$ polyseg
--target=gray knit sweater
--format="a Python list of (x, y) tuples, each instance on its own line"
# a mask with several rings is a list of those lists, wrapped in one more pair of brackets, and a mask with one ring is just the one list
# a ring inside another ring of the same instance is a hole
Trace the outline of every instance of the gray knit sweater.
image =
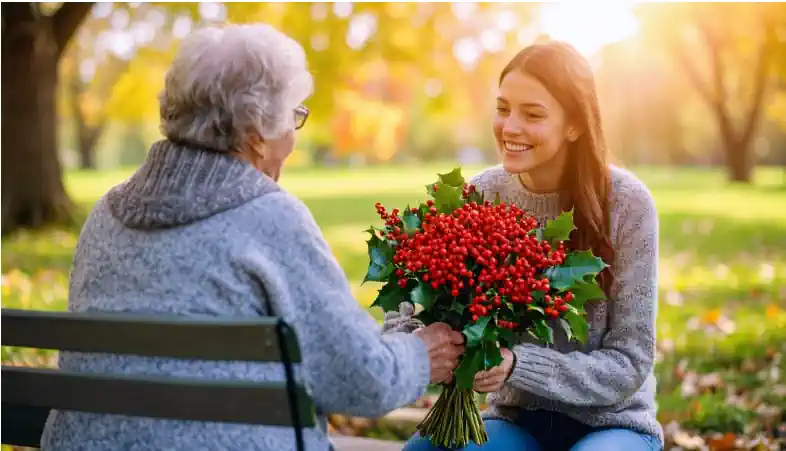
[[(69, 311), (113, 311), (175, 314), (193, 317), (256, 317), (268, 315), (266, 297), (272, 302), (273, 311), (295, 327), (305, 362), (296, 369), (299, 379), (304, 381), (322, 413), (342, 412), (374, 418), (422, 396), (429, 382), (429, 359), (423, 340), (411, 334), (382, 335), (378, 323), (353, 299), (348, 282), (306, 206), (250, 165), (228, 155), (179, 147), (164, 141), (154, 145), (145, 164), (125, 183), (114, 188), (95, 205), (79, 237), (70, 282)], [(55, 411), (50, 416), (42, 443), (45, 450), (223, 450), (290, 450), (295, 448), (292, 428), (161, 420), (110, 415)], [(65, 352), (60, 355), (60, 366), (67, 370), (103, 373), (162, 374), (218, 380), (284, 381), (281, 364), (192, 361), (131, 356), (94, 355)], [(324, 417), (320, 417), (319, 427), (305, 431), (308, 450), (326, 450), (329, 444)]]
[[(611, 238), (616, 254), (612, 267), (615, 279), (609, 303), (588, 303), (587, 309), (590, 328), (586, 345), (569, 342), (562, 328), (555, 328), (555, 342), (552, 348), (536, 344), (526, 333), (519, 336), (520, 344), (514, 346), (517, 364), (504, 388), (488, 397), (489, 409), (484, 416), (515, 419), (519, 409), (542, 409), (561, 412), (592, 426), (603, 427), (623, 427), (654, 435), (663, 440), (662, 430), (656, 419), (655, 398), (656, 382), (653, 373), (655, 350), (655, 323), (657, 308), (658, 219), (651, 193), (632, 173), (612, 166), (611, 215)], [(520, 183), (517, 176), (506, 173), (500, 165), (477, 174), (471, 181), (490, 199), (498, 192), (502, 201), (515, 204), (536, 216), (540, 222), (556, 217), (560, 214), (559, 194), (532, 194)], [(410, 304), (404, 302), (398, 312), (387, 313), (383, 327), (386, 332), (410, 331), (422, 325), (414, 318)]]

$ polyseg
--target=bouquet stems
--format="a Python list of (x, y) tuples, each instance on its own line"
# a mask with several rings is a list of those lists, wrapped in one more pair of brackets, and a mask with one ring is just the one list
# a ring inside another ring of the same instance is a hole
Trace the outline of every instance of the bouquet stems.
[(421, 436), (428, 438), (432, 444), (451, 449), (462, 448), (469, 444), (470, 440), (479, 445), (486, 443), (488, 438), (474, 394), (473, 389), (460, 389), (451, 384), (445, 386), (437, 401), (424, 419), (418, 426), (418, 430)]

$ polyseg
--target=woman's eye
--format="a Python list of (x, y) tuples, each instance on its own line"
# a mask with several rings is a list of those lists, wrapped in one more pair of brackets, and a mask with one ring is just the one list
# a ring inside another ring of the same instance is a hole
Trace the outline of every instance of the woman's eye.
[(497, 107), (496, 110), (498, 113), (503, 114), (507, 114), (509, 110), (507, 108), (501, 107)]
[(529, 113), (528, 112), (527, 117), (533, 120), (540, 120), (544, 118), (545, 117), (541, 114), (537, 113)]

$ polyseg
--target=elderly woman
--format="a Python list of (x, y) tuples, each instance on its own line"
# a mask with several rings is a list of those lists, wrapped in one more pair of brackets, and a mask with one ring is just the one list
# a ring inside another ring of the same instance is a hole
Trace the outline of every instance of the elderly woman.
[[(321, 412), (343, 412), (374, 417), (416, 400), (430, 383), (449, 380), (462, 349), (462, 337), (442, 323), (422, 330), (418, 335), (396, 334), (382, 336), (379, 326), (354, 300), (344, 275), (307, 208), (277, 184), (282, 164), (293, 148), (294, 131), (303, 126), (309, 111), (301, 104), (311, 92), (312, 82), (300, 45), (266, 25), (234, 25), (223, 28), (206, 28), (187, 37), (169, 70), (160, 100), (161, 128), (167, 138), (154, 144), (140, 170), (97, 202), (80, 235), (71, 276), (69, 310), (136, 312), (215, 317), (255, 317), (275, 314), (287, 320), (296, 330), (305, 360), (299, 371)], [(293, 450), (294, 434), (287, 428), (167, 420), (74, 412), (56, 411), (49, 417), (42, 448), (57, 450)], [(224, 362), (200, 362), (132, 356), (62, 353), (59, 366), (70, 371), (137, 374), (163, 374), (211, 379), (282, 380), (280, 365)], [(330, 446), (323, 417), (318, 428), (306, 431), (307, 449), (326, 450)]]

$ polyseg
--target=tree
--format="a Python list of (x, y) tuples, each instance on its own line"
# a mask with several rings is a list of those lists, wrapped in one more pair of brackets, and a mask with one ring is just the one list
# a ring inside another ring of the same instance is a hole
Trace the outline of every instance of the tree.
[(2, 63), (2, 125), (0, 143), (2, 162), (2, 235), (23, 227), (34, 227), (70, 219), (73, 205), (64, 188), (58, 154), (56, 127), (57, 67), (62, 54), (80, 24), (89, 12), (93, 3), (65, 3), (49, 15), (41, 4), (28, 2), (4, 2), (0, 7), (2, 23), (0, 59)]
[(642, 17), (658, 40), (663, 43), (703, 101), (711, 111), (718, 130), (730, 181), (750, 182), (755, 164), (753, 145), (760, 125), (767, 96), (775, 81), (774, 72), (777, 55), (783, 52), (783, 43), (778, 41), (777, 28), (783, 26), (783, 6), (759, 4), (672, 4), (668, 5), (648, 5), (641, 7)]

